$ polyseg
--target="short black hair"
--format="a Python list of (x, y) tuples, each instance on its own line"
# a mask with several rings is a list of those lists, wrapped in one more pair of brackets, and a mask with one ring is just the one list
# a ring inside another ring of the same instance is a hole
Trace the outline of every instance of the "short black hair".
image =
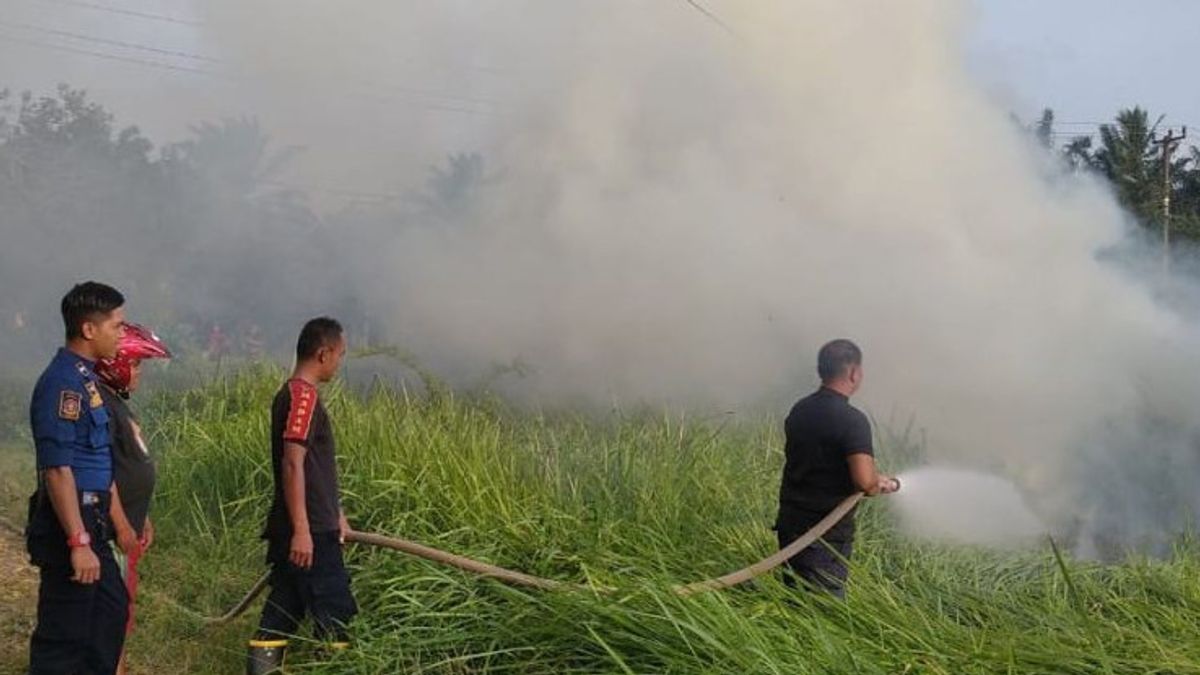
[(83, 337), (82, 328), (83, 324), (96, 318), (100, 315), (107, 315), (125, 304), (125, 298), (118, 290), (105, 284), (93, 281), (87, 281), (75, 285), (61, 300), (61, 311), (67, 340)]
[(826, 343), (818, 352), (818, 374), (824, 383), (844, 375), (851, 366), (862, 364), (862, 352), (856, 344), (847, 339), (837, 339)]
[(336, 344), (343, 333), (343, 328), (337, 320), (329, 317), (318, 317), (308, 321), (302, 329), (297, 343), (296, 356), (298, 361), (304, 361), (315, 357), (319, 349)]

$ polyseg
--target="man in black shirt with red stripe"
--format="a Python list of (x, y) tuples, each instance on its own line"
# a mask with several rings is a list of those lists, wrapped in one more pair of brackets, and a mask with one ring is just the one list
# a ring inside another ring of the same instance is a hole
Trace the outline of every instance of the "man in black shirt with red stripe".
[(268, 543), (267, 560), (272, 569), (270, 594), (265, 604), (257, 633), (249, 644), (247, 671), (251, 675), (274, 672), (282, 666), (288, 643), (306, 612), (313, 616), (318, 639), (327, 640), (334, 649), (348, 646), (346, 626), (357, 611), (341, 549), (349, 527), (340, 504), (334, 437), (329, 417), (320, 399), (316, 385), (330, 381), (336, 375), (347, 346), (341, 325), (334, 319), (323, 317), (310, 320), (299, 334), (295, 372), (277, 394), (272, 405), (271, 428), (274, 495), (263, 537)]
[[(849, 403), (849, 397), (857, 392), (863, 381), (862, 352), (852, 341), (840, 339), (825, 344), (818, 353), (818, 371), (822, 384), (818, 390), (795, 404), (785, 422), (785, 461), (780, 492), (780, 506), (775, 528), (781, 549), (799, 538), (847, 497), (859, 490), (869, 496), (896, 491), (899, 486), (897, 480), (876, 472), (870, 422), (863, 413)], [(855, 529), (854, 514), (852, 510), (820, 540), (789, 559), (785, 582), (793, 585), (799, 576), (808, 586), (826, 590), (841, 598), (848, 573), (846, 563), (852, 552)]]

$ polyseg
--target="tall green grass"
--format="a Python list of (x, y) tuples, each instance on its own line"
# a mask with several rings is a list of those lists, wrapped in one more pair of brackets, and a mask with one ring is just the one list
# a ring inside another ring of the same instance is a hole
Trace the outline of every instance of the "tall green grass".
[[(1111, 568), (1068, 561), (1060, 568), (1050, 550), (1014, 554), (932, 547), (900, 540), (889, 526), (886, 511), (876, 500), (863, 508), (849, 596), (845, 603), (789, 590), (771, 575), (742, 588), (688, 598), (675, 597), (668, 587), (736, 569), (774, 550), (771, 522), (782, 455), (777, 422), (764, 419), (701, 418), (643, 410), (594, 417), (518, 411), (486, 398), (458, 399), (442, 391), (420, 399), (382, 388), (356, 394), (334, 385), (323, 393), (336, 427), (345, 506), (354, 527), (397, 535), (539, 576), (618, 588), (617, 593), (527, 591), (386, 551), (353, 548), (348, 552), (361, 611), (355, 648), (322, 663), (317, 649), (299, 648), (292, 670), (337, 673), (1149, 673), (1200, 673), (1200, 568), (1194, 546), (1184, 545), (1169, 562), (1132, 561)], [(132, 647), (136, 663), (192, 672), (236, 672), (257, 611), (232, 626), (207, 631), (178, 606), (213, 614), (235, 601), (264, 568), (259, 533), (270, 493), (268, 406), (283, 374), (265, 370), (144, 402), (152, 448), (160, 457), (160, 488), (154, 510), (160, 540), (145, 564), (146, 599)], [(883, 458), (919, 455), (908, 435), (886, 433), (879, 453)]]

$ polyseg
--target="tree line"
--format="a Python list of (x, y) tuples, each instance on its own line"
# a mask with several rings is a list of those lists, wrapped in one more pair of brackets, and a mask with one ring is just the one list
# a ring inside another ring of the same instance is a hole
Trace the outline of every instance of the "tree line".
[[(47, 341), (60, 337), (54, 307), (70, 280), (94, 277), (116, 284), (138, 300), (138, 317), (163, 328), (175, 344), (204, 350), (215, 325), (231, 340), (251, 333), (269, 349), (287, 343), (297, 322), (318, 312), (334, 313), (356, 327), (359, 335), (378, 329), (379, 314), (395, 308), (385, 302), (388, 288), (379, 288), (377, 271), (388, 268), (388, 239), (404, 228), (486, 224), (477, 194), (491, 181), (478, 154), (455, 155), (429, 172), (427, 181), (394, 200), (373, 203), (353, 202), (331, 211), (314, 208), (307, 190), (287, 186), (281, 177), (301, 150), (276, 146), (253, 118), (239, 118), (195, 125), (186, 139), (157, 147), (135, 127), (118, 128), (111, 113), (84, 92), (62, 84), (54, 93), (38, 96), (0, 91), (0, 289), (0, 334), (14, 354), (43, 357)], [(1060, 145), (1050, 109), (1029, 130), (1066, 172), (1089, 172), (1108, 182), (1121, 205), (1150, 232), (1161, 230), (1163, 194), (1170, 190), (1174, 239), (1200, 241), (1200, 148), (1180, 144), (1171, 162), (1168, 183), (1163, 182), (1163, 128), (1142, 108), (1122, 109), (1111, 124), (1101, 125), (1097, 140), (1084, 135)]]

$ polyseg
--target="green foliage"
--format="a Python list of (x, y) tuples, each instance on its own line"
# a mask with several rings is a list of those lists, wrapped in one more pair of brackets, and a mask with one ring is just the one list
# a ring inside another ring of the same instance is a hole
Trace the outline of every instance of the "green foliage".
[(1115, 124), (1104, 125), (1100, 127), (1101, 146), (1093, 156), (1093, 163), (1113, 185), (1120, 202), (1139, 218), (1148, 221), (1161, 214), (1162, 186), (1159, 152), (1154, 143), (1155, 129), (1149, 124), (1147, 111), (1136, 107), (1129, 110), (1122, 110), (1117, 116)]
[(30, 391), (23, 379), (7, 376), (0, 376), (0, 443), (9, 443), (29, 437), (28, 427), (29, 423), (28, 415)]
[[(698, 419), (666, 413), (615, 414), (603, 420), (513, 410), (493, 400), (468, 400), (447, 394), (418, 399), (381, 387), (357, 396), (334, 384), (324, 392), (337, 432), (346, 510), (356, 528), (390, 533), (501, 565), (557, 579), (617, 587), (616, 594), (527, 592), (384, 550), (350, 549), (361, 613), (355, 647), (325, 664), (314, 647), (300, 646), (292, 663), (297, 672), (362, 673), (418, 672), (435, 673), (863, 673), (1093, 673), (1200, 672), (1200, 644), (1193, 637), (1200, 610), (1200, 562), (1190, 547), (1168, 562), (1133, 561), (1116, 568), (1059, 559), (1049, 550), (1010, 555), (912, 544), (895, 536), (879, 499), (864, 509), (847, 603), (789, 591), (772, 575), (735, 590), (679, 599), (668, 586), (736, 569), (774, 550), (770, 526), (782, 454), (775, 420)], [(259, 532), (270, 492), (266, 410), (283, 373), (266, 371), (149, 402), (146, 411), (152, 449), (161, 456), (161, 488), (155, 508), (160, 543), (146, 561), (145, 598), (132, 648), (135, 661), (195, 672), (236, 672), (255, 617), (206, 633), (178, 604), (215, 614), (233, 602), (263, 569)], [(880, 433), (882, 458), (919, 457), (909, 431)]]
[[(81, 91), (63, 85), (50, 96), (0, 94), (0, 229), (11, 241), (0, 252), (0, 331), (11, 353), (29, 361), (43, 356), (39, 346), (62, 339), (55, 306), (70, 282), (91, 277), (113, 283), (137, 300), (134, 318), (173, 333), (192, 334), (201, 345), (211, 326), (219, 323), (233, 339), (256, 326), (269, 346), (291, 344), (298, 319), (293, 308), (335, 304), (334, 296), (345, 291), (334, 260), (338, 240), (321, 226), (302, 194), (275, 182), (297, 152), (296, 148), (273, 149), (270, 139), (254, 119), (231, 119), (194, 126), (191, 137), (155, 152), (152, 144), (134, 127), (117, 130), (112, 114)], [(347, 322), (355, 318), (352, 303), (339, 303)]]
[(300, 322), (320, 312), (334, 314), (352, 329), (350, 338), (365, 341), (380, 334), (381, 317), (396, 311), (389, 301), (363, 291), (362, 279), (394, 264), (394, 242), (385, 236), (408, 224), (439, 226), (466, 222), (485, 223), (475, 209), (483, 190), (492, 181), (479, 154), (450, 154), (444, 165), (432, 168), (424, 190), (406, 192), (406, 202), (318, 215), (306, 189), (287, 185), (285, 176), (300, 148), (276, 146), (254, 118), (236, 118), (193, 125), (187, 138), (157, 148), (134, 127), (117, 128), (112, 114), (83, 91), (63, 85), (50, 96), (0, 94), (0, 232), (8, 243), (0, 251), (0, 330), (12, 362), (42, 360), (44, 345), (62, 339), (55, 306), (72, 281), (95, 277), (125, 290), (134, 319), (158, 327), (180, 351), (200, 351), (217, 324), (234, 341), (254, 333), (267, 353), (290, 351)]
[[(1157, 231), (1162, 225), (1164, 188), (1163, 173), (1163, 144), (1154, 142), (1161, 139), (1158, 122), (1151, 124), (1148, 112), (1139, 107), (1119, 111), (1113, 123), (1099, 126), (1099, 147), (1095, 146), (1091, 136), (1081, 136), (1072, 139), (1062, 146), (1060, 154), (1065, 166), (1072, 171), (1093, 170), (1110, 184), (1118, 201), (1142, 225)], [(1171, 229), (1175, 236), (1195, 241), (1200, 239), (1200, 147), (1178, 148), (1171, 160), (1170, 194), (1172, 205)], [(1052, 150), (1054, 115), (1048, 108), (1031, 130), (1040, 145)]]

